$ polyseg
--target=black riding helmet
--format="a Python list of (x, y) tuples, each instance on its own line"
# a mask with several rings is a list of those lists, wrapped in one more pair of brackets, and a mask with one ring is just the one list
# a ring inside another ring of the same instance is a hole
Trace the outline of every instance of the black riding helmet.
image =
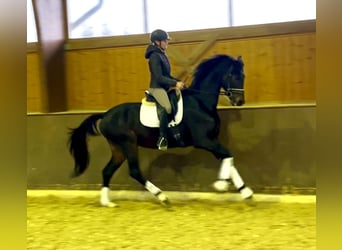
[(159, 29), (155, 30), (151, 33), (150, 38), (151, 42), (154, 43), (156, 41), (170, 40), (171, 39), (167, 32), (163, 30)]

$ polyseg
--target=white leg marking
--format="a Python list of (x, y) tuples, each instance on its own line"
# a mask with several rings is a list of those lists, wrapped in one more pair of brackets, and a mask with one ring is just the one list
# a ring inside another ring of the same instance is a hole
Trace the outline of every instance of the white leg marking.
[(216, 191), (221, 192), (227, 192), (229, 188), (229, 182), (225, 180), (218, 180), (213, 183), (213, 187)]
[(168, 201), (168, 200), (167, 196), (163, 193), (159, 193), (161, 194), (157, 195), (158, 200), (163, 203), (164, 202)]
[(253, 191), (248, 187), (244, 187), (240, 192), (243, 199), (246, 199), (252, 197), (253, 193)]
[(241, 188), (244, 184), (244, 183), (241, 177), (238, 172), (234, 166), (232, 166), (230, 172), (231, 170), (231, 178), (233, 183), (236, 188), (237, 189)]
[(234, 166), (233, 159), (232, 157), (228, 158), (223, 159), (221, 165), (220, 170), (218, 175), (218, 179), (222, 180), (226, 180), (231, 178), (231, 166)]
[(156, 195), (162, 191), (152, 183), (150, 181), (146, 181), (145, 186), (145, 187), (148, 191), (154, 195)]
[[(236, 189), (239, 189), (244, 186), (244, 183), (240, 175), (237, 170), (234, 166), (234, 162), (232, 157), (228, 158), (223, 159), (221, 165), (220, 170), (218, 176), (218, 181), (214, 182), (213, 186), (217, 191), (224, 192), (228, 191), (229, 187), (229, 183), (227, 180), (231, 179)], [(240, 191), (240, 193), (243, 199), (249, 198), (253, 195), (253, 191), (248, 187), (243, 187)]]
[[(237, 190), (244, 186), (244, 183), (241, 177), (238, 172), (234, 166), (232, 166), (231, 169), (232, 181)], [(245, 187), (240, 190), (240, 193), (243, 199), (249, 198), (253, 195), (253, 191), (248, 187)]]
[(157, 187), (152, 183), (150, 181), (146, 181), (145, 186), (146, 189), (155, 196), (156, 196), (159, 201), (163, 204), (165, 205), (169, 203), (169, 201), (166, 195)]
[(233, 158), (231, 157), (229, 158), (227, 158), (223, 159), (221, 165), (218, 176), (218, 180), (213, 183), (213, 186), (215, 190), (220, 192), (224, 192), (228, 191), (229, 187), (229, 183), (227, 180), (231, 178), (231, 168), (233, 165)]
[(111, 207), (115, 207), (118, 205), (110, 201), (109, 196), (109, 188), (107, 187), (103, 187), (101, 190), (101, 194), (100, 203), (102, 206)]

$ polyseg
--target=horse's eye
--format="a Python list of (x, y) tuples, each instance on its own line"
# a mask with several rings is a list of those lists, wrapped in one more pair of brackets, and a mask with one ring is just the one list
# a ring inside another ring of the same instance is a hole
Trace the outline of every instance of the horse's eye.
[(240, 80), (244, 78), (244, 74), (243, 73), (241, 74), (237, 74), (236, 77), (239, 81)]

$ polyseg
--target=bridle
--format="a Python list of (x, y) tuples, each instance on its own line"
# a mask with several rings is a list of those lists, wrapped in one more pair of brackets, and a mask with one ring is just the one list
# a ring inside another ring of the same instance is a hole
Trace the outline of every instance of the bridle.
[(187, 90), (199, 93), (207, 94), (220, 95), (224, 95), (230, 97), (232, 97), (234, 93), (244, 94), (244, 89), (238, 88), (231, 88), (230, 85), (232, 75), (230, 72), (228, 76), (229, 77), (228, 82), (228, 88), (223, 91), (218, 92), (220, 93), (215, 92), (211, 92), (199, 90), (195, 89), (187, 88)]
[(244, 93), (244, 89), (240, 88), (231, 88), (230, 85), (231, 80), (232, 76), (231, 72), (228, 76), (229, 76), (228, 86), (226, 90), (222, 92), (227, 96), (229, 97), (233, 96), (234, 93), (242, 94)]
[(225, 95), (229, 97), (233, 96), (234, 93), (242, 94), (244, 93), (244, 89), (234, 88), (228, 88), (228, 89), (224, 91), (220, 91), (219, 95)]

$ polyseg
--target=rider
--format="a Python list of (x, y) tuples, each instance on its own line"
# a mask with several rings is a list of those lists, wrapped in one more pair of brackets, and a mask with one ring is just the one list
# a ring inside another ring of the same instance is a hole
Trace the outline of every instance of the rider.
[(150, 36), (151, 45), (150, 43), (146, 50), (145, 54), (145, 58), (149, 60), (149, 68), (151, 76), (150, 81), (150, 86), (149, 91), (156, 100), (158, 109), (158, 117), (160, 121), (160, 129), (159, 127), (160, 134), (158, 139), (157, 144), (158, 149), (162, 150), (166, 150), (168, 146), (167, 138), (166, 138), (168, 122), (168, 114), (172, 113), (170, 101), (167, 92), (173, 87), (180, 89), (183, 89), (185, 85), (183, 82), (175, 78), (170, 74), (171, 70), (170, 64), (166, 52), (170, 38), (167, 32), (161, 29), (157, 29), (152, 32)]

